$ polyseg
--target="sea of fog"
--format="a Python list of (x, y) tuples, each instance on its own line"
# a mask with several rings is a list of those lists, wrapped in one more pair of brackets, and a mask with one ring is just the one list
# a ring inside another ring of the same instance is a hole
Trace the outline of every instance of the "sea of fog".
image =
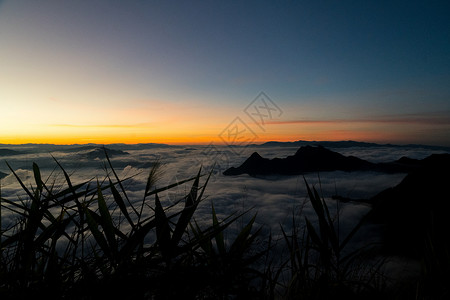
[[(334, 217), (339, 217), (340, 229), (343, 233), (354, 225), (370, 208), (367, 204), (353, 202), (336, 204), (331, 195), (338, 195), (355, 199), (368, 199), (386, 188), (396, 186), (407, 174), (386, 174), (374, 172), (327, 172), (308, 174), (301, 176), (267, 176), (263, 178), (256, 178), (248, 175), (224, 176), (222, 172), (232, 166), (238, 167), (255, 151), (265, 158), (283, 158), (296, 152), (297, 147), (255, 147), (233, 148), (218, 146), (136, 147), (124, 145), (112, 145), (107, 148), (124, 151), (129, 154), (116, 154), (111, 156), (111, 163), (120, 178), (132, 177), (123, 183), (131, 200), (138, 202), (142, 200), (149, 170), (155, 160), (162, 163), (161, 173), (155, 187), (159, 188), (195, 176), (202, 166), (202, 173), (213, 173), (206, 188), (204, 201), (198, 206), (195, 217), (199, 223), (211, 223), (211, 204), (213, 203), (219, 218), (251, 209), (244, 218), (233, 226), (238, 226), (257, 213), (256, 224), (263, 227), (263, 232), (271, 231), (276, 236), (280, 234), (280, 224), (289, 231), (293, 216), (303, 221), (305, 216), (314, 219), (313, 212), (308, 200), (304, 177), (310, 185), (315, 187), (326, 200)], [(106, 175), (104, 158), (91, 156), (93, 149), (80, 147), (45, 148), (33, 145), (12, 148), (25, 154), (1, 157), (0, 172), (9, 174), (1, 180), (1, 197), (16, 201), (26, 198), (23, 191), (7, 166), (6, 161), (28, 187), (34, 184), (32, 168), (33, 161), (40, 166), (43, 178), (55, 183), (56, 187), (65, 185), (65, 179), (54, 159), (64, 167), (74, 184), (90, 179), (102, 181)], [(389, 147), (361, 148), (353, 147), (349, 148), (329, 149), (345, 155), (352, 155), (373, 162), (387, 162), (396, 160), (404, 156), (421, 159), (433, 153), (443, 153), (420, 148), (397, 148)], [(169, 206), (188, 193), (192, 182), (158, 194), (164, 205)], [(6, 228), (13, 218), (10, 212), (2, 210), (2, 226)], [(361, 242), (367, 242), (367, 235), (361, 238)], [(201, 178), (201, 185), (206, 181), (206, 176)]]

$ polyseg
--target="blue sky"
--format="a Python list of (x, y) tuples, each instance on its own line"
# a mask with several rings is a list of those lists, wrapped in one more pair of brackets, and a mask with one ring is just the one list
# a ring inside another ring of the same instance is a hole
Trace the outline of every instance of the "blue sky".
[[(206, 142), (217, 140), (217, 135), (237, 116), (243, 115), (243, 109), (263, 90), (283, 111), (283, 115), (259, 134), (260, 140), (332, 139), (353, 139), (382, 142), (450, 144), (450, 3), (446, 1), (309, 1), (99, 1), (18, 1), (0, 1), (0, 83), (0, 99), (6, 108), (1, 124), (0, 142), (48, 141), (57, 143), (90, 142)], [(244, 120), (252, 129), (256, 129), (250, 120)]]

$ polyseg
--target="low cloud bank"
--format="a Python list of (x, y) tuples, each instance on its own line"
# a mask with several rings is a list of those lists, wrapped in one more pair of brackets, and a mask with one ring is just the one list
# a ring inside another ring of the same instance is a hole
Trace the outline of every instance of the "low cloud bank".
[[(130, 155), (116, 155), (111, 158), (111, 162), (120, 178), (133, 177), (124, 183), (130, 198), (137, 203), (142, 200), (149, 170), (155, 161), (159, 160), (162, 165), (162, 173), (155, 187), (159, 188), (195, 176), (202, 165), (204, 174), (213, 170), (212, 176), (206, 190), (207, 199), (200, 204), (195, 216), (199, 222), (210, 222), (212, 201), (220, 219), (233, 213), (253, 209), (246, 218), (257, 212), (257, 223), (274, 230), (279, 230), (280, 224), (287, 227), (291, 222), (293, 213), (312, 217), (313, 213), (308, 200), (303, 176), (275, 176), (263, 178), (256, 178), (245, 175), (235, 176), (222, 176), (223, 169), (241, 164), (252, 152), (257, 151), (263, 156), (270, 158), (287, 156), (295, 153), (296, 147), (243, 148), (238, 154), (232, 149), (224, 147), (215, 147), (211, 153), (206, 146), (198, 146), (187, 150), (176, 148), (161, 148), (126, 150)], [(336, 202), (330, 196), (337, 195), (358, 199), (371, 197), (386, 188), (394, 186), (404, 178), (405, 174), (384, 174), (373, 172), (325, 172), (320, 174), (308, 174), (304, 177), (310, 185), (315, 187), (332, 206)], [(54, 181), (58, 187), (65, 184), (64, 177), (49, 153), (38, 152), (34, 155), (30, 154), (12, 157), (8, 161), (27, 187), (34, 184), (31, 164), (35, 162), (40, 166), (43, 177)], [(78, 183), (92, 178), (102, 180), (107, 176), (105, 160), (89, 160), (81, 158), (78, 152), (58, 150), (52, 154), (70, 175), (73, 182)], [(424, 149), (404, 148), (395, 149), (373, 148), (349, 148), (345, 149), (331, 149), (346, 155), (353, 155), (373, 162), (390, 161), (398, 159), (403, 156), (420, 159), (437, 152)], [(351, 227), (368, 209), (366, 205), (350, 203), (341, 205), (340, 218), (343, 230)], [(2, 197), (17, 199), (17, 194), (23, 195), (23, 191), (7, 167), (2, 163), (0, 171), (10, 174), (2, 180)], [(188, 193), (192, 182), (160, 194), (161, 200), (170, 205)], [(207, 180), (205, 175), (200, 182)]]

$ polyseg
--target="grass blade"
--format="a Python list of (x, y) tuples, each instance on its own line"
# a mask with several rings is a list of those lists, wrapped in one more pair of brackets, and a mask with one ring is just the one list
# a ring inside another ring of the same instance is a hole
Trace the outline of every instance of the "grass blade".
[(95, 239), (95, 240), (100, 247), (104, 254), (111, 257), (110, 249), (105, 238), (98, 228), (98, 224), (95, 220), (93, 216), (94, 212), (87, 207), (85, 207), (85, 211), (86, 219), (88, 226), (89, 229), (93, 235)]
[(37, 186), (37, 190), (41, 193), (43, 188), (43, 182), (42, 182), (40, 170), (37, 164), (33, 162), (33, 166), (34, 178)]
[[(224, 236), (222, 231), (220, 231), (215, 237), (216, 243), (218, 248), (218, 252), (222, 255), (224, 255), (226, 252), (225, 244), (224, 240)], [(213, 222), (213, 226), (219, 226), (219, 224), (216, 213), (214, 207), (213, 203), (212, 206), (212, 212)]]
[(168, 260), (173, 252), (171, 248), (170, 226), (168, 220), (160, 202), (159, 198), (157, 194), (155, 194), (155, 213), (156, 227), (157, 241), (160, 247), (163, 256)]
[(115, 228), (108, 208), (102, 192), (100, 186), (100, 185), (97, 181), (98, 197), (98, 204), (100, 215), (102, 219), (102, 226), (104, 230), (110, 249), (111, 252), (115, 255), (117, 252), (117, 244), (114, 232), (114, 228)]
[(130, 216), (127, 209), (122, 197), (110, 180), (110, 187), (115, 201), (121, 211), (125, 217), (133, 229), (135, 225)]

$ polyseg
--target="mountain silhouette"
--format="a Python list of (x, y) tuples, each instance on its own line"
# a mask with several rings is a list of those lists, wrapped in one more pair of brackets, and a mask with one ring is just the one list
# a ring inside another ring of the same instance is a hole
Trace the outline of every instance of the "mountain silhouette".
[(10, 156), (23, 154), (20, 152), (15, 150), (5, 149), (0, 149), (0, 156)]
[(84, 153), (80, 153), (79, 155), (88, 159), (102, 159), (106, 158), (105, 154), (105, 150), (108, 155), (109, 158), (111, 158), (118, 155), (129, 155), (129, 153), (121, 150), (116, 150), (107, 148), (103, 148), (97, 147)]
[(339, 153), (332, 151), (321, 146), (308, 146), (301, 146), (294, 155), (283, 158), (279, 158), (269, 159), (261, 157), (256, 151), (239, 167), (232, 167), (223, 172), (224, 175), (233, 175), (248, 174), (252, 176), (277, 174), (282, 175), (296, 175), (311, 172), (334, 171), (375, 171), (391, 173), (402, 172), (409, 172), (420, 166), (421, 162), (417, 160), (410, 159), (405, 157), (393, 162), (381, 163), (372, 163), (362, 159), (352, 156), (345, 156)]

